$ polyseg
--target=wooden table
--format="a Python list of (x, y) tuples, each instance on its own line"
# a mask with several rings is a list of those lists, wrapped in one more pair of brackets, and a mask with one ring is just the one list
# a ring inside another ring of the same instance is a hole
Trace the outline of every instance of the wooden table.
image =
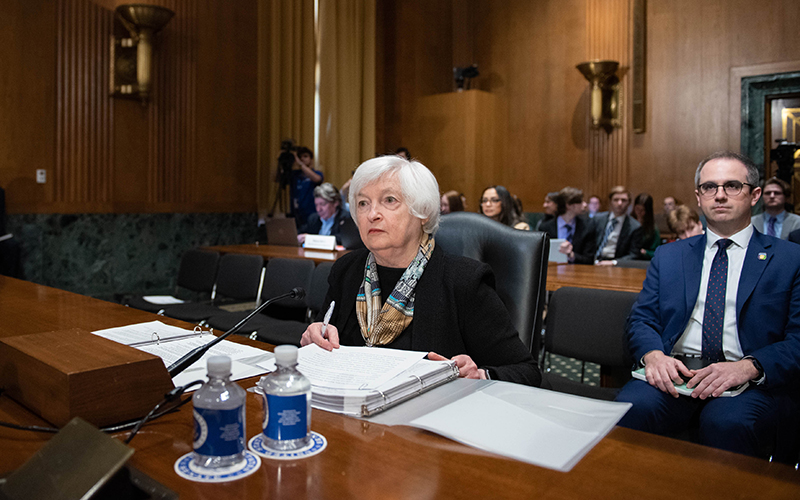
[(554, 291), (565, 286), (597, 289), (627, 291), (639, 293), (642, 289), (642, 284), (646, 275), (646, 270), (637, 268), (624, 268), (613, 266), (603, 266), (549, 263), (546, 287), (547, 291)]
[[(317, 410), (312, 413), (312, 429), (328, 438), (328, 447), (319, 455), (305, 460), (284, 462), (265, 460), (254, 476), (224, 484), (199, 484), (180, 479), (173, 472), (174, 461), (191, 450), (193, 427), (191, 408), (187, 406), (145, 426), (131, 443), (136, 451), (130, 463), (187, 499), (367, 498), (527, 498), (650, 498), (674, 500), (678, 498), (800, 498), (800, 474), (787, 466), (622, 428), (616, 428), (568, 473), (557, 472), (482, 452), (427, 432), (407, 427), (388, 427)], [(154, 315), (0, 276), (0, 317), (8, 328), (9, 324), (37, 315), (36, 323), (16, 328), (20, 333), (76, 327), (93, 329), (155, 319)], [(0, 428), (0, 475), (8, 474), (27, 460), (51, 435)], [(24, 424), (46, 424), (6, 396), (0, 395), (0, 420)], [(260, 433), (261, 407), (255, 396), (247, 395), (247, 438)], [(243, 387), (253, 386), (255, 379), (241, 381)]]
[(316, 264), (327, 261), (332, 262), (351, 250), (338, 250), (330, 251), (305, 249), (301, 247), (297, 247), (273, 245), (263, 245), (256, 243), (254, 244), (230, 245), (203, 247), (204, 250), (215, 251), (222, 254), (229, 253), (247, 254), (260, 255), (266, 260), (270, 258), (297, 258), (313, 260)]

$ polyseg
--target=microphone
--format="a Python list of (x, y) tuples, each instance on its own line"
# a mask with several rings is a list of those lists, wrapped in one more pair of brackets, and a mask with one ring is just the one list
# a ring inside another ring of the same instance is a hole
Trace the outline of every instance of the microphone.
[(305, 290), (301, 287), (296, 287), (289, 292), (272, 298), (266, 301), (255, 309), (232, 328), (222, 335), (214, 339), (205, 345), (197, 347), (168, 367), (168, 371), (171, 378), (175, 376), (183, 371), (203, 356), (212, 347), (232, 334), (237, 332), (251, 319), (257, 314), (264, 310), (267, 306), (277, 301), (287, 298), (301, 299), (305, 297)]

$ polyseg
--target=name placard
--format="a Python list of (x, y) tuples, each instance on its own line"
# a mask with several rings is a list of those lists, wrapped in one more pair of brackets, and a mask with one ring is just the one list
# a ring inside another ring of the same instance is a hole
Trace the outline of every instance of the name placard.
[(336, 245), (336, 237), (328, 235), (316, 235), (308, 234), (305, 239), (304, 248), (333, 251)]

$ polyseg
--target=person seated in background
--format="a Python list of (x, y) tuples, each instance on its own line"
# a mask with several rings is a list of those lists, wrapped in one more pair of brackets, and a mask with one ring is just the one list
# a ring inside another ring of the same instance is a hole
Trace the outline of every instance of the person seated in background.
[(633, 259), (640, 255), (642, 233), (640, 223), (627, 215), (631, 199), (629, 191), (623, 186), (615, 186), (609, 194), (610, 211), (597, 214), (593, 219), (595, 224), (597, 241), (595, 257), (595, 265), (615, 265), (618, 260), (628, 260)]
[(452, 212), (464, 211), (462, 200), (460, 193), (454, 190), (450, 190), (442, 195), (440, 202), (441, 215), (448, 214)]
[(526, 222), (522, 221), (520, 214), (518, 214), (512, 197), (506, 188), (502, 186), (490, 186), (484, 190), (480, 202), (480, 213), (497, 221), (505, 225), (521, 230), (530, 230), (530, 226)]
[(543, 205), (544, 216), (537, 224), (536, 229), (540, 231), (541, 226), (544, 222), (555, 218), (557, 214), (558, 206), (558, 202), (557, 202), (559, 194), (558, 192), (549, 192), (545, 197)]
[(800, 216), (786, 211), (785, 207), (787, 199), (791, 196), (791, 189), (788, 183), (776, 177), (772, 177), (765, 182), (763, 189), (763, 196), (764, 212), (752, 217), (752, 223), (757, 230), (764, 234), (786, 240), (793, 231), (800, 229)]
[(696, 211), (684, 205), (679, 205), (669, 214), (668, 221), (670, 231), (674, 233), (679, 240), (690, 238), (690, 237), (703, 234), (704, 229), (699, 216)]
[(350, 213), (342, 209), (341, 204), (341, 196), (338, 190), (330, 183), (326, 182), (314, 188), (314, 200), (316, 212), (309, 216), (306, 224), (299, 229), (297, 238), (299, 243), (304, 243), (307, 234), (329, 235), (336, 236), (337, 244), (341, 245), (340, 231), (342, 226), (347, 223), (350, 218)]
[(641, 260), (651, 260), (657, 247), (661, 244), (661, 238), (659, 230), (654, 224), (653, 197), (646, 193), (641, 193), (635, 198), (632, 216), (640, 223), (642, 233), (640, 254), (637, 258)]
[(671, 232), (667, 221), (670, 213), (678, 206), (683, 205), (674, 196), (666, 196), (663, 201), (663, 211), (655, 215), (655, 224), (662, 235)]
[[(646, 380), (631, 379), (621, 390), (616, 400), (633, 404), (618, 425), (658, 434), (668, 434), (685, 430), (696, 418), (701, 444), (750, 455), (767, 456), (774, 448), (778, 429), (798, 426), (793, 417), (800, 404), (800, 247), (755, 231), (749, 213), (761, 195), (758, 167), (747, 157), (733, 152), (716, 152), (702, 161), (695, 172), (695, 194), (708, 223), (706, 234), (659, 247), (650, 266), (641, 291), (626, 326), (631, 357), (645, 370)], [(748, 388), (734, 397), (721, 397), (724, 392), (748, 382)], [(681, 396), (675, 386), (685, 384), (691, 395)]]
[(330, 270), (328, 292), (318, 322), (333, 300), (335, 305), (325, 333), (320, 322), (310, 324), (302, 336), (301, 345), (314, 343), (329, 351), (342, 346), (372, 346), (428, 352), (428, 360), (452, 359), (458, 367), (460, 377), (478, 379), (496, 379), (536, 386), (540, 385), (541, 375), (536, 361), (520, 339), (506, 308), (494, 288), (494, 277), (489, 266), (474, 260), (445, 253), (436, 243), (435, 236), (440, 220), (440, 199), (438, 183), (432, 173), (420, 163), (389, 155), (368, 160), (359, 166), (351, 184), (350, 202), (355, 211), (355, 219), (366, 249), (355, 250), (339, 258)]
[(557, 216), (553, 219), (543, 222), (539, 227), (540, 231), (548, 233), (551, 239), (561, 239), (566, 240), (559, 246), (559, 251), (567, 255), (569, 263), (592, 264), (594, 260), (596, 235), (594, 225), (591, 219), (582, 214), (583, 208), (583, 192), (577, 188), (565, 187), (559, 193), (556, 199), (557, 203)]
[(601, 211), (601, 201), (599, 197), (593, 194), (589, 199), (587, 205), (587, 209), (586, 214), (589, 218), (593, 218), (595, 215)]

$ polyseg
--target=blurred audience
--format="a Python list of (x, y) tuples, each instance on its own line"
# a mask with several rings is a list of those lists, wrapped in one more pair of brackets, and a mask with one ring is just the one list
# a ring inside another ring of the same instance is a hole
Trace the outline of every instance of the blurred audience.
[(786, 211), (786, 202), (791, 195), (791, 189), (788, 183), (776, 177), (772, 177), (765, 182), (762, 192), (762, 198), (764, 206), (764, 212), (751, 218), (752, 224), (760, 233), (786, 240), (793, 231), (800, 229), (800, 216)]
[(350, 217), (350, 213), (341, 208), (341, 196), (339, 192), (331, 183), (325, 182), (318, 186), (314, 190), (314, 201), (316, 212), (310, 215), (306, 223), (299, 229), (297, 238), (299, 243), (304, 243), (307, 234), (331, 235), (336, 236), (337, 244), (342, 244), (340, 233), (341, 226), (345, 224)]
[(686, 239), (690, 237), (703, 234), (704, 230), (698, 214), (696, 211), (684, 205), (678, 205), (669, 215), (667, 219), (670, 231), (676, 234), (677, 239)]
[(540, 230), (542, 224), (547, 221), (555, 218), (557, 214), (557, 210), (558, 208), (557, 203), (559, 192), (549, 192), (545, 197), (543, 205), (544, 212), (544, 216), (537, 224), (536, 230)]
[(640, 254), (642, 233), (640, 223), (627, 215), (631, 199), (629, 191), (623, 186), (615, 186), (609, 194), (610, 211), (599, 213), (591, 220), (595, 221), (597, 242), (595, 257), (595, 265), (616, 265), (618, 260), (637, 258)]
[(505, 225), (522, 230), (530, 230), (530, 226), (526, 222), (522, 221), (520, 214), (518, 214), (512, 197), (506, 188), (502, 186), (490, 186), (484, 190), (480, 202), (480, 213), (489, 217)]
[(539, 230), (548, 233), (551, 239), (560, 239), (565, 240), (559, 247), (559, 251), (567, 256), (570, 263), (592, 264), (594, 260), (596, 235), (595, 226), (590, 219), (582, 214), (583, 208), (583, 192), (577, 188), (565, 187), (558, 194), (556, 198), (557, 204), (557, 217), (540, 223)]
[(452, 212), (464, 211), (463, 203), (461, 196), (457, 191), (452, 190), (444, 193), (441, 198), (441, 214), (448, 214)]
[(587, 214), (589, 218), (593, 218), (597, 213), (601, 211), (601, 201), (599, 197), (593, 194), (588, 200), (587, 209)]
[(654, 222), (653, 197), (646, 193), (641, 193), (634, 200), (633, 216), (641, 226), (641, 244), (640, 255), (637, 257), (642, 260), (648, 260), (652, 259), (656, 248), (660, 245), (661, 241), (660, 233)]

